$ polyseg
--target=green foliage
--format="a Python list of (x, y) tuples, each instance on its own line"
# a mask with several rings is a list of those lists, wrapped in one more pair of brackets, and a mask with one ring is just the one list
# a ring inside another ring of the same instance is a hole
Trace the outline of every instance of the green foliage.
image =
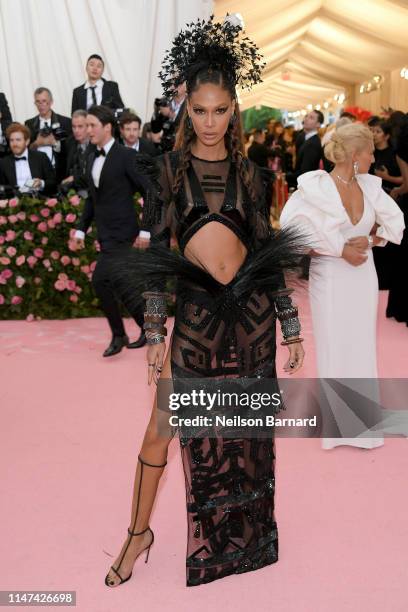
[(260, 106), (260, 108), (252, 107), (242, 112), (243, 123), (244, 131), (248, 132), (253, 129), (265, 129), (269, 119), (282, 120), (281, 111), (277, 109), (265, 106)]

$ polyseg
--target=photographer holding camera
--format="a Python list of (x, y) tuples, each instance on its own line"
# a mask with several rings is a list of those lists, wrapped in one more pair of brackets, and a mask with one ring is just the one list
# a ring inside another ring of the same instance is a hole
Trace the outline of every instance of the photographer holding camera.
[(178, 128), (184, 112), (186, 93), (186, 87), (184, 82), (177, 87), (177, 94), (171, 101), (164, 98), (156, 98), (154, 102), (154, 111), (151, 122), (152, 132), (156, 134), (162, 131), (160, 144), (163, 152), (170, 151), (173, 149)]
[(0, 159), (0, 184), (9, 187), (22, 193), (32, 193), (40, 192), (46, 195), (54, 195), (56, 188), (55, 173), (47, 155), (41, 152), (28, 149), (30, 141), (30, 133), (28, 128), (24, 125), (17, 123), (13, 123), (6, 129), (6, 134), (12, 154)]
[(31, 133), (31, 144), (29, 148), (43, 152), (47, 155), (51, 163), (55, 170), (58, 182), (62, 181), (65, 177), (66, 160), (65, 139), (72, 133), (71, 122), (70, 118), (55, 113), (52, 109), (53, 99), (51, 91), (47, 88), (43, 87), (38, 87), (34, 93), (34, 103), (38, 110), (39, 114), (32, 118), (25, 121), (25, 124), (29, 129)]

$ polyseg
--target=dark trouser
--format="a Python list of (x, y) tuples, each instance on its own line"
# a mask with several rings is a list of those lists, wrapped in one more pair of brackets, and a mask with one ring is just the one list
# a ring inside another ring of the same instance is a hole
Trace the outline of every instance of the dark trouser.
[(110, 248), (102, 249), (98, 256), (97, 264), (93, 274), (92, 280), (95, 292), (100, 302), (100, 306), (108, 320), (109, 325), (114, 336), (122, 336), (126, 334), (120, 311), (119, 300), (124, 305), (137, 324), (142, 328), (144, 320), (143, 312), (143, 308), (130, 305), (129, 301), (126, 297), (125, 292), (121, 290), (119, 284), (113, 280), (111, 264), (114, 257), (116, 262), (120, 262), (121, 257), (125, 258), (126, 255), (132, 247), (128, 245)]

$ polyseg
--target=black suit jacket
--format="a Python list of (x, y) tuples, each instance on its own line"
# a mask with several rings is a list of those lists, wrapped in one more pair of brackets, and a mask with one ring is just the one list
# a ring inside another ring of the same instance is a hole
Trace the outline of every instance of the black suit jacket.
[[(124, 104), (120, 95), (118, 84), (113, 81), (108, 81), (103, 78), (104, 84), (102, 90), (102, 100), (101, 104), (110, 107), (111, 109), (124, 108)], [(71, 115), (76, 110), (82, 109), (87, 111), (87, 91), (85, 88), (85, 84), (83, 84), (73, 90)]]
[(299, 150), (304, 143), (305, 141), (305, 133), (303, 129), (294, 134), (295, 146), (296, 152), (297, 154)]
[[(71, 118), (60, 115), (52, 111), (51, 120), (51, 124), (59, 123), (62, 129), (63, 129), (67, 132), (68, 136), (72, 134)], [(25, 121), (25, 125), (30, 129), (31, 135), (31, 142), (33, 142), (37, 137), (40, 127), (40, 120), (39, 115)]]
[[(61, 149), (60, 153), (54, 153), (55, 157), (55, 169), (58, 183), (65, 178), (66, 160), (66, 140), (61, 140)], [(71, 118), (66, 117), (58, 114), (52, 111), (51, 120), (51, 125), (59, 123), (62, 129), (70, 136), (72, 132)], [(30, 129), (31, 135), (31, 142), (35, 141), (36, 138), (40, 129), (40, 119), (38, 115), (25, 121), (25, 125)]]
[(248, 149), (248, 158), (254, 162), (260, 167), (268, 167), (268, 159), (271, 154), (268, 148), (263, 144), (254, 141)]
[(297, 153), (295, 172), (296, 177), (307, 172), (319, 169), (320, 161), (323, 156), (323, 152), (320, 137), (316, 134), (303, 142)]
[[(154, 157), (160, 154), (160, 153), (156, 148), (152, 142), (151, 142), (147, 139), (140, 137), (139, 140), (139, 151), (135, 151), (137, 152)], [(127, 146), (124, 143), (123, 139), (118, 140), (122, 145)]]
[[(28, 150), (28, 161), (31, 173), (33, 179), (38, 178), (44, 180), (45, 184), (43, 192), (46, 195), (53, 195), (56, 190), (56, 183), (55, 172), (49, 159), (45, 153), (36, 151), (32, 151)], [(0, 183), (14, 188), (17, 186), (16, 171), (16, 163), (22, 163), (20, 162), (16, 162), (13, 155), (9, 155), (0, 160)]]
[(8, 104), (5, 94), (0, 92), (0, 103), (1, 125), (3, 133), (4, 134), (6, 129), (10, 124), (12, 121), (12, 117)]
[(87, 161), (87, 177), (90, 194), (86, 201), (77, 229), (86, 232), (95, 218), (98, 237), (102, 250), (127, 244), (132, 244), (139, 232), (139, 222), (137, 218), (134, 197), (135, 192), (140, 191), (145, 198), (149, 188), (149, 180), (137, 172), (137, 152), (116, 142), (115, 141), (106, 157), (102, 170), (99, 183), (99, 188), (96, 188), (92, 177), (92, 169), (95, 158), (95, 152), (90, 154)]

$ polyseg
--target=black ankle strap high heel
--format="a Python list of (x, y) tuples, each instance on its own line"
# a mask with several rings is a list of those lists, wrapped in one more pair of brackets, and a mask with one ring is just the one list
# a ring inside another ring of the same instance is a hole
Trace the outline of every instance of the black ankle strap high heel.
[[(120, 575), (119, 570), (132, 538), (134, 536), (142, 535), (148, 531), (150, 531), (152, 538), (150, 544), (141, 551), (136, 558), (135, 561), (144, 550), (147, 550), (145, 561), (147, 564), (149, 556), (150, 549), (154, 541), (154, 534), (150, 526), (141, 531), (136, 532), (129, 528), (127, 530), (129, 535), (131, 536), (117, 568), (111, 566), (111, 570), (117, 575), (120, 580), (117, 584), (109, 578), (109, 573), (105, 578), (105, 585), (109, 587), (118, 586), (129, 580), (132, 576), (132, 571), (128, 577), (124, 578)], [(158, 465), (151, 464), (143, 460), (139, 455), (138, 459), (141, 464), (141, 473), (138, 492), (138, 497), (135, 518), (132, 525), (136, 525), (139, 509), (139, 505), (143, 475), (143, 466), (162, 468), (167, 465), (167, 460), (164, 464)]]

